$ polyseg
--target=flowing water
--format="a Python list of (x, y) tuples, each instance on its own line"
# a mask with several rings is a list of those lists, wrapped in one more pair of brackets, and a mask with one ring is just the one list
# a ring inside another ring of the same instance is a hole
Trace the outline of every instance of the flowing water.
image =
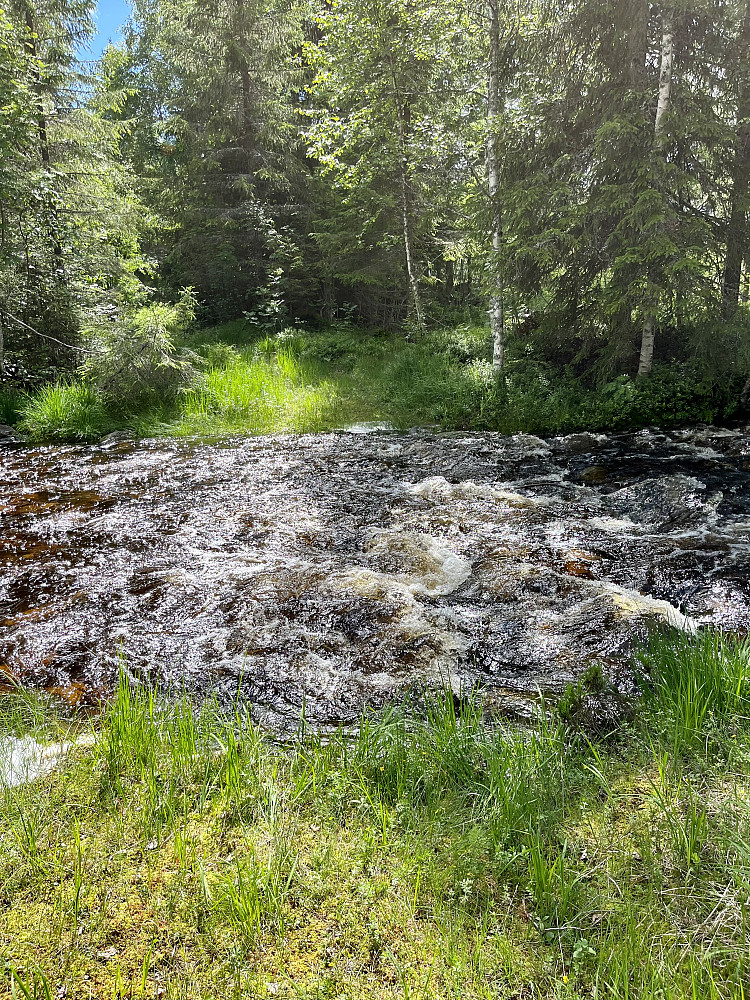
[(633, 644), (659, 623), (689, 630), (708, 623), (742, 633), (750, 621), (750, 432), (704, 428), (690, 431), (610, 436), (583, 434), (546, 441), (523, 435), (353, 432), (297, 437), (262, 437), (213, 443), (170, 441), (34, 448), (12, 445), (0, 450), (0, 671), (24, 684), (47, 688), (73, 701), (95, 701), (113, 688), (120, 668), (169, 686), (234, 698), (239, 688), (267, 722), (296, 724), (303, 707), (308, 720), (320, 726), (352, 721), (366, 704), (379, 705), (409, 689), (449, 684), (457, 691), (480, 688), (487, 704), (523, 714), (538, 690), (555, 693), (594, 661), (623, 692), (632, 684), (628, 664)]

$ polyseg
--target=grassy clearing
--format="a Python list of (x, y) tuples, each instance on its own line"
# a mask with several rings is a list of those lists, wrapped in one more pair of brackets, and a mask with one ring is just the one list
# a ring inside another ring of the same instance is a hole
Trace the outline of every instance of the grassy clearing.
[(290, 329), (274, 337), (261, 338), (243, 321), (189, 335), (185, 346), (203, 357), (204, 369), (195, 386), (155, 405), (156, 392), (140, 393), (141, 409), (128, 409), (128, 398), (103, 402), (88, 385), (77, 383), (47, 387), (22, 405), (21, 428), (34, 440), (85, 440), (127, 425), (141, 435), (300, 432), (329, 430), (360, 421), (388, 421), (400, 429), (423, 424), (450, 428), (550, 434), (585, 428), (622, 429), (656, 423), (666, 426), (692, 421), (718, 419), (732, 411), (732, 391), (692, 381), (688, 374), (674, 370), (637, 383), (623, 376), (603, 386), (586, 388), (570, 374), (554, 373), (531, 356), (511, 357), (503, 383), (496, 382), (488, 358), (488, 333), (483, 327), (467, 325), (432, 333), (412, 344), (401, 335), (369, 334), (344, 328), (316, 333)]
[[(0, 793), (0, 952), (7, 990), (26, 997), (519, 998), (523, 997), (740, 998), (748, 987), (747, 903), (750, 892), (750, 733), (744, 689), (737, 694), (737, 666), (747, 671), (748, 647), (719, 637), (710, 641), (723, 666), (686, 685), (671, 662), (702, 664), (709, 639), (652, 646), (643, 656), (649, 691), (637, 721), (604, 742), (547, 718), (535, 730), (485, 725), (475, 704), (438, 697), (418, 714), (400, 710), (363, 719), (358, 731), (320, 739), (304, 731), (282, 746), (254, 727), (243, 706), (228, 714), (210, 702), (199, 710), (123, 683), (99, 726), (96, 747), (74, 752), (58, 772), (30, 786)], [(5, 729), (64, 725), (51, 708), (28, 697), (4, 699)], [(689, 716), (688, 705), (697, 698), (710, 706)]]

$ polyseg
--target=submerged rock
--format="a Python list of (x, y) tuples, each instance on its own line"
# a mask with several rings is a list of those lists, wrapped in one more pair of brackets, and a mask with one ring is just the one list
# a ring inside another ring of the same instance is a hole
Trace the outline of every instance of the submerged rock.
[(132, 444), (135, 440), (135, 436), (130, 430), (118, 430), (105, 435), (99, 442), (99, 447), (106, 449), (112, 449), (125, 444)]
[(157, 441), (86, 447), (7, 449), (0, 459), (0, 603), (3, 607), (0, 658), (25, 683), (57, 689), (73, 684), (93, 702), (113, 687), (122, 665), (134, 676), (180, 690), (248, 698), (260, 717), (275, 724), (296, 726), (303, 706), (308, 723), (322, 727), (355, 720), (363, 708), (401, 698), (406, 690), (450, 686), (455, 692), (480, 690), (487, 703), (520, 714), (542, 694), (554, 700), (594, 662), (622, 696), (633, 689), (628, 667), (632, 649), (656, 628), (673, 627), (691, 631), (705, 623), (736, 630), (750, 625), (750, 474), (741, 456), (714, 453), (678, 434), (596, 435), (596, 463), (608, 471), (602, 481), (581, 481), (588, 453), (525, 435), (415, 432), (406, 433), (334, 434), (256, 438), (215, 443)]

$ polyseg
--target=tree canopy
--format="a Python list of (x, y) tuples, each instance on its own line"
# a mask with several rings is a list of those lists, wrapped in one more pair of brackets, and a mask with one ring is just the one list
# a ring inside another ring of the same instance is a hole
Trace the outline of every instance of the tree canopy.
[(240, 317), (325, 324), (345, 318), (367, 328), (405, 329), (412, 336), (465, 308), (487, 313), (496, 373), (507, 352), (537, 351), (561, 365), (596, 374), (649, 374), (652, 364), (696, 359), (713, 373), (748, 368), (750, 153), (750, 5), (736, 0), (649, 3), (644, 0), (513, 0), (187, 0), (135, 0), (124, 40), (84, 73), (80, 46), (91, 33), (93, 0), (6, 0), (0, 12), (0, 310), (6, 341), (59, 362), (80, 344), (80, 333), (155, 299), (174, 301), (189, 287), (204, 323)]

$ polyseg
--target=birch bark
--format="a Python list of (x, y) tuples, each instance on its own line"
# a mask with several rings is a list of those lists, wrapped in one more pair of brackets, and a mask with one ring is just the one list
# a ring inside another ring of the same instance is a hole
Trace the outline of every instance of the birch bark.
[(505, 349), (504, 282), (502, 252), (503, 246), (502, 207), (500, 201), (500, 168), (497, 132), (498, 121), (504, 111), (500, 83), (500, 43), (499, 0), (488, 0), (489, 36), (488, 95), (487, 181), (492, 215), (492, 242), (491, 289), (489, 301), (489, 312), (493, 349), (493, 370), (497, 375), (503, 370)]
[(412, 220), (412, 209), (409, 182), (409, 161), (407, 145), (407, 126), (410, 122), (410, 108), (408, 100), (403, 97), (399, 87), (392, 57), (390, 61), (394, 101), (396, 106), (399, 148), (402, 226), (407, 273), (418, 333), (423, 333), (425, 329), (425, 320), (417, 267), (415, 259)]
[[(674, 19), (672, 11), (665, 11), (663, 15), (661, 59), (658, 100), (654, 131), (654, 149), (660, 155), (664, 155), (664, 124), (671, 107), (674, 53)], [(644, 317), (638, 373), (638, 377), (648, 376), (652, 370), (655, 341), (656, 317), (660, 295), (658, 287), (653, 293), (649, 288), (651, 299)], [(653, 285), (652, 277), (649, 273), (649, 286)]]

